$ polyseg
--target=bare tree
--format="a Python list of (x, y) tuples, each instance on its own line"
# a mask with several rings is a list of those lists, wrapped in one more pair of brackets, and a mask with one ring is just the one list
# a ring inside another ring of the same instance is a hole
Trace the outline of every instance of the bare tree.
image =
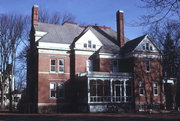
[(0, 82), (1, 100), (1, 109), (4, 109), (4, 101), (5, 91), (8, 87), (9, 90), (10, 104), (10, 110), (12, 106), (12, 97), (11, 93), (12, 89), (12, 78), (14, 75), (15, 66), (16, 56), (17, 49), (21, 41), (21, 38), (24, 31), (25, 22), (24, 21), (24, 17), (15, 13), (10, 13), (12, 14), (5, 14), (0, 16), (0, 57), (1, 55), (0, 62), (1, 62), (0, 67), (1, 77)]
[(173, 108), (175, 108), (176, 104), (176, 98), (177, 86), (180, 82), (178, 75), (180, 72), (180, 33), (180, 24), (178, 21), (174, 21), (170, 20), (172, 21), (167, 21), (166, 23), (162, 24), (163, 23), (159, 24), (158, 23), (151, 25), (147, 33), (150, 34), (153, 39), (157, 42), (163, 53), (163, 61), (162, 66), (163, 64), (163, 69), (164, 77), (168, 79), (171, 78), (172, 78), (176, 79), (173, 86), (172, 90), (173, 102)]
[(147, 25), (159, 22), (161, 22), (166, 19), (169, 18), (178, 19), (179, 21), (180, 17), (180, 1), (178, 0), (139, 0), (144, 4), (140, 7), (142, 8), (146, 8), (144, 9), (149, 10), (147, 15), (143, 15), (141, 18), (142, 20), (141, 25)]
[(65, 22), (73, 22), (75, 21), (75, 17), (70, 13), (66, 13), (56, 12), (58, 11), (54, 12), (50, 12), (49, 10), (45, 9), (41, 9), (39, 10), (38, 21), (40, 22), (52, 24), (61, 24)]

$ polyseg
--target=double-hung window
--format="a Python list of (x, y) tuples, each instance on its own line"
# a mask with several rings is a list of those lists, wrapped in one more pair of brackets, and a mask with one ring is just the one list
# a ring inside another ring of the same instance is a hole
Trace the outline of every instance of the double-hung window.
[(64, 84), (62, 83), (58, 83), (58, 97), (60, 98), (64, 98)]
[(149, 59), (146, 59), (145, 64), (146, 62), (146, 72), (150, 72), (151, 68), (151, 63)]
[(51, 61), (50, 64), (50, 71), (52, 72), (56, 72), (56, 60), (54, 59), (49, 60)]
[(154, 96), (158, 96), (158, 82), (154, 82), (153, 85), (153, 90)]
[(112, 65), (113, 69), (112, 67), (113, 70), (111, 71), (115, 72), (119, 72), (119, 65), (118, 60), (114, 60), (112, 61)]
[(50, 98), (56, 98), (56, 83), (54, 82), (50, 82)]
[(92, 43), (90, 39), (88, 42), (88, 48), (91, 48), (92, 47)]
[(149, 50), (149, 43), (146, 43), (146, 50)]
[(145, 92), (144, 87), (144, 82), (140, 81), (139, 84), (139, 94), (140, 96), (144, 96)]
[(64, 59), (60, 59), (59, 62), (59, 71), (60, 73), (64, 73)]

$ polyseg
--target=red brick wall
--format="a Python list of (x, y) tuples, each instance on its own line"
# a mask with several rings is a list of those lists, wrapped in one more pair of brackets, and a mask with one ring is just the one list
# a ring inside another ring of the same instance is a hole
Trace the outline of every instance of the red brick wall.
[(82, 73), (86, 72), (86, 62), (90, 57), (90, 55), (75, 55), (75, 74)]
[(100, 58), (100, 70), (98, 71), (103, 72), (112, 72), (112, 59), (108, 59)]
[[(134, 58), (134, 81), (135, 103), (138, 104), (146, 104), (152, 102), (154, 102), (156, 104), (161, 104), (162, 102), (162, 95), (163, 97), (162, 90), (162, 67), (160, 61), (157, 59), (151, 59), (151, 70), (150, 72), (146, 72), (145, 58)], [(139, 81), (143, 81), (145, 84), (145, 95), (143, 96), (139, 96)], [(155, 82), (158, 81), (158, 96), (154, 96), (153, 89), (153, 83)]]
[[(38, 79), (38, 103), (56, 103), (57, 100), (52, 98), (50, 98), (50, 82), (56, 82), (56, 87), (59, 82), (65, 82), (70, 79), (70, 62), (69, 55), (64, 55), (46, 54), (39, 54), (38, 61), (39, 59), (39, 65), (38, 72), (39, 70)], [(58, 59), (64, 59), (65, 65), (64, 73), (58, 73)], [(56, 73), (50, 73), (50, 59), (56, 59)]]

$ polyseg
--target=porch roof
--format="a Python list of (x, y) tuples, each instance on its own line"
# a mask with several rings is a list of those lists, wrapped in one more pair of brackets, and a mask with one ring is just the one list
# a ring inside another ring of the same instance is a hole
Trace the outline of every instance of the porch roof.
[(92, 71), (94, 72), (87, 72), (78, 74), (78, 77), (82, 77), (93, 78), (127, 78), (125, 79), (129, 78), (128, 79), (131, 78), (132, 78), (132, 73), (118, 72), (98, 72)]

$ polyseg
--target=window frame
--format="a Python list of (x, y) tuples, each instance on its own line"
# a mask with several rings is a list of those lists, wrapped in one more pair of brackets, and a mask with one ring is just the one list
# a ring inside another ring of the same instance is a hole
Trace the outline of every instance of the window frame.
[[(158, 83), (156, 80), (153, 84), (153, 92), (154, 96), (158, 96)], [(156, 91), (154, 90), (157, 90), (157, 93), (155, 93)], [(155, 85), (156, 83), (157, 85)]]
[(92, 48), (92, 41), (90, 40), (89, 39), (87, 44), (88, 48)]
[[(50, 71), (51, 73), (55, 73), (56, 71), (56, 59), (50, 59)], [(55, 60), (55, 65), (51, 65), (51, 61), (54, 60)], [(55, 71), (53, 71), (51, 70), (52, 66), (55, 67)]]
[(149, 43), (146, 43), (146, 50), (150, 51), (149, 50), (150, 48), (149, 47)]
[(87, 48), (88, 47), (86, 42), (85, 44), (84, 42), (84, 48)]
[[(62, 82), (58, 82), (58, 88), (57, 86), (58, 92), (57, 91), (58, 94), (58, 98), (64, 99), (65, 95), (65, 84)], [(63, 94), (64, 95), (60, 96), (60, 90), (59, 86), (62, 85), (63, 85), (62, 91), (63, 89)]]
[[(112, 72), (119, 72), (119, 60), (117, 59), (113, 59), (112, 62)], [(115, 66), (114, 62), (116, 62), (116, 66)]]
[[(145, 83), (141, 81), (140, 80), (138, 84), (139, 88), (139, 94), (140, 96), (144, 96), (145, 94)], [(141, 91), (142, 89), (143, 93), (142, 95)], [(141, 87), (141, 85), (142, 85), (142, 86)]]
[[(49, 85), (50, 97), (50, 99), (56, 99), (56, 82), (50, 82)], [(53, 98), (51, 94), (53, 93), (50, 91), (55, 91), (55, 96)], [(51, 89), (51, 84), (54, 84), (54, 89)]]
[(150, 72), (151, 70), (151, 60), (150, 59), (146, 59), (145, 62), (146, 72)]
[[(58, 59), (58, 72), (60, 73), (64, 73), (65, 71), (65, 60), (63, 59)], [(60, 60), (63, 60), (63, 65), (60, 65)], [(60, 71), (60, 66), (63, 67), (63, 71)]]
[(91, 48), (96, 49), (96, 44), (92, 44), (93, 47)]

